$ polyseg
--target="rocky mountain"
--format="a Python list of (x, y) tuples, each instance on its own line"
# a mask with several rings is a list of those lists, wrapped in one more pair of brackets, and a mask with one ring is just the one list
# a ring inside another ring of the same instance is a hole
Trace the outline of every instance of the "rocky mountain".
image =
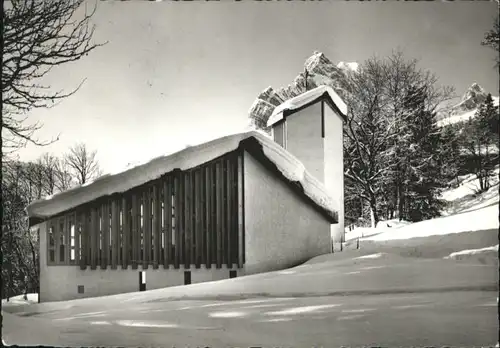
[(304, 62), (304, 71), (297, 75), (293, 82), (287, 86), (276, 89), (269, 87), (261, 92), (253, 103), (249, 111), (250, 127), (254, 127), (266, 129), (266, 124), (274, 109), (285, 101), (302, 93), (306, 90), (306, 78), (307, 80), (307, 90), (312, 89), (322, 85), (327, 85), (333, 88), (338, 93), (342, 95), (343, 88), (346, 78), (349, 74), (355, 73), (358, 68), (358, 64), (354, 62), (350, 63), (341, 62), (336, 65), (321, 52), (316, 51)]
[[(463, 121), (475, 116), (477, 109), (485, 100), (488, 94), (481, 86), (474, 82), (467, 90), (462, 97), (459, 103), (450, 107), (447, 111), (438, 116), (438, 125), (442, 126)], [(500, 98), (493, 96), (494, 105), (498, 106)]]

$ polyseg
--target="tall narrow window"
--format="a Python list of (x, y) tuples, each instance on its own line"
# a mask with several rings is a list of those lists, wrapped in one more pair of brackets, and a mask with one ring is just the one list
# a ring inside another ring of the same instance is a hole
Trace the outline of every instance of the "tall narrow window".
[(174, 190), (172, 190), (171, 203), (171, 207), (172, 207), (171, 211), (172, 215), (172, 220), (171, 222), (172, 226), (171, 237), (172, 245), (175, 245), (176, 243), (175, 234), (176, 226), (175, 222), (176, 220), (176, 216), (175, 198), (175, 194)]
[(79, 231), (78, 235), (78, 239), (79, 243), (78, 242), (79, 248), (79, 252), (78, 254), (80, 259), (83, 259), (82, 250), (83, 250), (82, 245), (82, 223), (79, 223), (78, 226), (78, 231)]
[[(113, 251), (112, 244), (113, 246), (112, 227), (112, 216), (111, 212), (108, 212), (109, 219), (108, 222), (109, 231), (108, 246), (108, 250), (109, 258), (108, 262), (110, 263), (113, 257)], [(111, 204), (108, 208), (109, 209), (111, 208)]]
[(160, 257), (163, 261), (165, 254), (165, 233), (167, 233), (167, 231), (165, 231), (165, 204), (163, 201), (163, 194), (160, 200), (161, 200), (161, 209), (160, 207), (161, 213), (161, 223), (160, 221), (161, 227), (161, 234)]
[[(147, 232), (150, 237), (150, 253), (151, 257), (150, 262), (152, 263), (154, 256), (155, 252), (154, 251), (154, 247), (157, 242), (155, 239), (155, 233), (151, 232), (153, 231), (155, 212), (156, 214), (155, 207), (155, 199), (151, 199), (150, 204), (149, 225), (148, 230)], [(154, 197), (153, 193), (150, 190), (150, 197)]]
[(75, 260), (75, 226), (73, 222), (70, 222), (70, 261), (73, 263)]
[(140, 260), (144, 260), (144, 235), (143, 231), (144, 225), (144, 214), (143, 216), (144, 207), (142, 203), (141, 202), (140, 209)]
[(64, 263), (65, 261), (65, 246), (66, 242), (65, 237), (65, 228), (64, 219), (62, 219), (61, 221), (60, 219), (59, 230), (59, 236), (60, 242), (59, 246), (60, 248), (59, 253), (60, 251), (59, 258), (59, 262)]
[(120, 209), (119, 218), (119, 239), (120, 243), (118, 247), (119, 247), (119, 259), (120, 261), (123, 260), (123, 238), (124, 234), (123, 227), (123, 211), (124, 210)]
[(50, 226), (48, 231), (49, 247), (49, 262), (55, 262), (55, 245), (54, 234), (54, 230), (52, 226)]

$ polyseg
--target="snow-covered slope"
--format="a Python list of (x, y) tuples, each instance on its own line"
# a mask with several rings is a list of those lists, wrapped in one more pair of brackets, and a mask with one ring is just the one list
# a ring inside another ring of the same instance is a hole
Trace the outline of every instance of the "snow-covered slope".
[(351, 231), (346, 230), (346, 241), (360, 238), (366, 240), (379, 241), (405, 239), (420, 237), (486, 230), (499, 228), (499, 220), (498, 216), (499, 206), (499, 178), (500, 169), (497, 165), (494, 171), (489, 190), (477, 195), (477, 178), (472, 174), (459, 177), (460, 186), (444, 191), (441, 198), (449, 203), (442, 213), (442, 217), (416, 223), (394, 220), (378, 222), (377, 228), (358, 227)]
[[(437, 124), (440, 127), (464, 121), (466, 121), (475, 115), (479, 106), (485, 101), (487, 94), (483, 88), (476, 83), (473, 83), (462, 97), (460, 102), (450, 108), (447, 112), (440, 115)], [(495, 107), (499, 105), (499, 96), (492, 96)]]
[(32, 203), (27, 208), (29, 216), (42, 218), (52, 216), (60, 212), (74, 208), (80, 205), (94, 200), (100, 197), (126, 191), (156, 179), (163, 175), (177, 168), (183, 170), (195, 167), (235, 150), (239, 147), (241, 141), (252, 138), (256, 140), (262, 147), (265, 156), (272, 161), (288, 180), (292, 182), (299, 182), (302, 186), (304, 193), (308, 196), (317, 204), (334, 216), (337, 210), (332, 199), (326, 192), (324, 185), (306, 171), (304, 165), (295, 157), (276, 143), (272, 139), (257, 131), (250, 131), (235, 134), (213, 140), (209, 142), (187, 148), (171, 155), (158, 157), (146, 163), (114, 175), (105, 175), (92, 182), (46, 198)]

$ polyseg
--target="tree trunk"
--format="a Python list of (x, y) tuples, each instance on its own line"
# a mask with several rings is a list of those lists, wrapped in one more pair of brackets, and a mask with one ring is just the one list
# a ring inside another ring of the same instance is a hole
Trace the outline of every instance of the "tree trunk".
[(372, 228), (376, 228), (377, 225), (379, 221), (379, 217), (377, 212), (376, 201), (375, 197), (372, 196), (371, 200), (370, 198), (370, 208), (371, 226)]

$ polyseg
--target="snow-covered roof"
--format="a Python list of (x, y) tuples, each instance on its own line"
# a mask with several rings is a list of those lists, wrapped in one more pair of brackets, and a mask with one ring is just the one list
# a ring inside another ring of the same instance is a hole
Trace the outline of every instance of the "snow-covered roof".
[(264, 155), (268, 160), (272, 161), (287, 180), (300, 183), (305, 194), (319, 207), (331, 216), (336, 216), (337, 210), (332, 199), (327, 193), (323, 184), (305, 170), (304, 166), (298, 159), (267, 136), (258, 131), (252, 130), (223, 137), (201, 144), (189, 147), (170, 155), (156, 158), (144, 164), (128, 169), (123, 172), (112, 175), (106, 175), (86, 184), (31, 203), (27, 208), (28, 215), (32, 218), (46, 218), (76, 207), (104, 196), (124, 192), (158, 178), (175, 169), (186, 170), (203, 164), (237, 149), (242, 141), (251, 138), (255, 139), (262, 147)]
[(340, 111), (342, 113), (341, 117), (347, 115), (347, 106), (334, 90), (330, 86), (323, 85), (307, 91), (306, 92), (288, 100), (276, 107), (267, 122), (267, 127), (271, 126), (283, 118), (283, 112), (286, 110), (294, 110), (299, 108), (319, 98), (324, 94), (327, 93), (328, 95)]

